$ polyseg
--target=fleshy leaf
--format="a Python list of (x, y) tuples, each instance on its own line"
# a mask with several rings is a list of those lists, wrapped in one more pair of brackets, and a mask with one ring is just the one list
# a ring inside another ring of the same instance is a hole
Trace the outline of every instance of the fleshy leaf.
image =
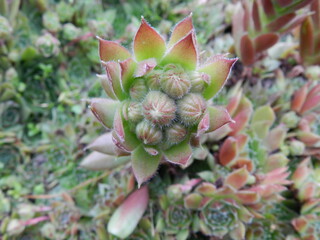
[(164, 151), (163, 152), (167, 160), (173, 163), (180, 164), (184, 166), (187, 164), (192, 155), (192, 149), (189, 143), (189, 139), (188, 138), (186, 139), (180, 143), (175, 145), (168, 149)]
[(113, 214), (108, 224), (108, 232), (122, 239), (127, 238), (135, 229), (147, 208), (149, 199), (149, 195), (147, 185), (130, 194), (124, 201), (116, 210)]
[(148, 24), (142, 16), (141, 24), (140, 27), (137, 32), (134, 41), (134, 45), (133, 47), (135, 56), (137, 61), (140, 61), (151, 58), (155, 58), (158, 60), (160, 60), (165, 52), (166, 48), (165, 42), (163, 38), (159, 35), (159, 33)]
[(100, 136), (96, 139), (90, 144), (86, 147), (86, 149), (90, 149), (104, 154), (116, 155), (115, 148), (115, 146), (112, 139), (112, 133), (110, 132)]
[(195, 35), (193, 30), (189, 34), (174, 45), (165, 56), (161, 63), (161, 64), (165, 65), (170, 63), (179, 64), (183, 67), (189, 70), (195, 70), (197, 63), (198, 59), (196, 46), (195, 39)]
[(258, 203), (260, 201), (260, 197), (258, 193), (257, 192), (249, 191), (240, 191), (236, 193), (237, 198), (244, 204), (251, 204)]
[(128, 59), (119, 63), (121, 68), (121, 77), (122, 85), (124, 92), (129, 93), (129, 89), (134, 80), (134, 78), (133, 76), (137, 66), (137, 63), (131, 58)]
[(117, 157), (97, 152), (93, 152), (88, 155), (88, 156), (84, 158), (80, 164), (80, 166), (86, 169), (92, 170), (101, 171), (114, 168), (126, 163), (130, 161), (130, 156)]
[(265, 12), (268, 17), (272, 17), (275, 13), (275, 11), (273, 5), (272, 0), (262, 0), (262, 4), (264, 12)]
[(275, 33), (265, 33), (267, 34), (262, 34), (255, 38), (254, 41), (255, 48), (256, 52), (261, 52), (266, 50), (271, 47), (278, 42), (279, 38), (279, 35)]
[(120, 60), (121, 61), (131, 57), (131, 55), (129, 51), (125, 48), (117, 43), (112, 41), (102, 40), (104, 39), (99, 38), (99, 49), (100, 59), (105, 62), (112, 61), (116, 61)]
[(252, 123), (261, 122), (268, 122), (270, 125), (271, 126), (275, 120), (275, 114), (273, 110), (269, 105), (264, 105), (266, 106), (262, 106), (256, 109), (253, 115), (252, 122)]
[(287, 14), (282, 16), (276, 19), (267, 25), (267, 27), (271, 32), (275, 32), (279, 31), (283, 27), (289, 22), (293, 19), (295, 18), (296, 14), (294, 13), (289, 13)]
[(238, 154), (238, 148), (236, 139), (233, 137), (228, 137), (221, 146), (219, 154), (219, 159), (220, 163), (224, 166), (230, 166), (236, 158)]
[(216, 130), (225, 125), (233, 121), (230, 116), (226, 109), (222, 107), (209, 106), (208, 108), (209, 118), (209, 127), (207, 131), (207, 132), (211, 132)]
[(202, 199), (203, 199), (201, 195), (197, 193), (192, 193), (188, 195), (184, 198), (184, 204), (185, 208), (190, 209), (198, 209), (200, 207)]
[(106, 68), (107, 75), (112, 84), (113, 90), (115, 94), (119, 100), (124, 100), (125, 98), (125, 94), (124, 94), (121, 82), (121, 69), (119, 63), (110, 61), (105, 63), (104, 64)]
[(110, 99), (102, 98), (92, 98), (90, 104), (90, 108), (93, 113), (98, 120), (107, 128), (110, 129), (112, 128), (115, 114), (116, 111), (120, 106), (119, 102), (114, 101)]
[(255, 51), (253, 43), (248, 34), (244, 34), (246, 35), (243, 35), (240, 41), (240, 53), (241, 59), (244, 65), (252, 65), (255, 61)]
[(100, 80), (101, 84), (104, 89), (104, 90), (107, 95), (108, 96), (112, 99), (116, 100), (118, 99), (114, 92), (111, 80), (109, 78), (106, 74), (102, 75), (97, 75), (97, 76)]
[(301, 57), (304, 59), (309, 57), (312, 56), (314, 49), (314, 28), (311, 20), (311, 16), (308, 16), (305, 21), (302, 23), (300, 31), (300, 49), (299, 47)]
[(261, 31), (261, 26), (260, 17), (258, 4), (255, 0), (253, 3), (252, 10), (252, 16), (254, 24), (255, 29), (257, 32)]
[(217, 94), (224, 85), (229, 75), (234, 64), (237, 60), (237, 58), (229, 59), (225, 57), (221, 55), (214, 58), (212, 62), (202, 67), (197, 71), (202, 72), (203, 72), (209, 75), (211, 79), (211, 81), (207, 88), (204, 90), (203, 95), (206, 100), (210, 99)]
[(192, 14), (191, 14), (177, 24), (174, 28), (171, 35), (168, 45), (168, 47), (170, 47), (187, 35), (193, 28), (192, 18)]
[(133, 171), (139, 186), (140, 187), (142, 183), (146, 181), (152, 177), (155, 173), (162, 157), (161, 154), (155, 155), (151, 155), (147, 152), (145, 150), (143, 146), (144, 145), (141, 145), (135, 149), (132, 153), (132, 165)]
[(291, 109), (299, 113), (306, 99), (308, 92), (308, 90), (309, 84), (305, 84), (305, 85), (294, 93), (293, 98), (291, 102)]
[(240, 189), (241, 188), (246, 184), (249, 178), (249, 173), (246, 168), (247, 167), (243, 167), (243, 168), (233, 171), (232, 173), (227, 176), (225, 180), (225, 184), (230, 186), (236, 189)]
[(136, 76), (134, 77), (141, 77), (148, 73), (150, 71), (154, 69), (154, 68), (157, 64), (156, 60), (153, 58), (149, 59), (147, 59), (140, 62), (139, 62), (136, 70), (134, 75)]

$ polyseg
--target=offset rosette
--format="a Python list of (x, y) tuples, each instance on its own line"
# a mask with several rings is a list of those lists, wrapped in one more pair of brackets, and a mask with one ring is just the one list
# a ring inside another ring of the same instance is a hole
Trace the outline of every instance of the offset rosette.
[(113, 143), (124, 152), (131, 154), (133, 170), (139, 185), (150, 178), (156, 171), (161, 160), (165, 160), (185, 166), (189, 163), (192, 155), (192, 145), (194, 138), (198, 139), (203, 134), (211, 132), (232, 121), (227, 111), (223, 108), (208, 105), (208, 101), (216, 95), (224, 85), (232, 67), (237, 59), (230, 59), (222, 55), (215, 56), (204, 63), (199, 64), (195, 33), (190, 15), (175, 26), (168, 43), (142, 18), (140, 27), (137, 32), (133, 44), (133, 54), (116, 42), (99, 39), (100, 44), (99, 49), (101, 61), (105, 70), (104, 74), (98, 76), (109, 99), (93, 99), (89, 107), (100, 122), (108, 129), (112, 129)]

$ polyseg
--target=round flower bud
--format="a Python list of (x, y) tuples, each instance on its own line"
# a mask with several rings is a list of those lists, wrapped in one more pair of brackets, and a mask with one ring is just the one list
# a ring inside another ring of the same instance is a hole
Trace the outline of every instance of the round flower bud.
[(192, 92), (196, 92), (200, 93), (203, 92), (204, 89), (207, 83), (208, 84), (210, 80), (210, 79), (209, 75), (203, 73), (199, 73), (199, 72), (194, 71), (189, 74), (189, 78), (191, 83), (191, 87), (190, 91)]
[(138, 100), (142, 100), (146, 95), (148, 90), (145, 84), (144, 79), (140, 78), (139, 78), (135, 80), (135, 81), (132, 85), (130, 89), (130, 95), (132, 99)]
[(205, 101), (201, 95), (191, 93), (189, 94), (188, 94), (180, 100), (179, 100), (177, 104), (178, 106), (178, 112), (181, 119), (185, 124), (189, 125), (193, 125), (198, 123), (201, 119), (205, 111), (206, 111), (207, 105)]
[(296, 140), (294, 140), (290, 142), (289, 148), (290, 154), (294, 156), (298, 156), (303, 154), (305, 150), (305, 144), (303, 142)]
[(159, 70), (152, 70), (154, 71), (149, 71), (151, 72), (146, 75), (146, 83), (149, 88), (149, 89), (154, 90), (159, 90), (160, 88), (160, 79), (161, 75), (163, 72)]
[(187, 129), (183, 126), (180, 124), (173, 124), (173, 125), (166, 129), (165, 132), (166, 136), (166, 140), (170, 143), (175, 144), (180, 142), (184, 139), (187, 134)]
[(128, 107), (127, 116), (128, 114), (128, 119), (133, 122), (138, 122), (142, 120), (143, 119), (142, 108), (140, 103), (136, 102), (130, 102), (129, 106)]
[(142, 104), (143, 109), (143, 113), (146, 119), (147, 119), (154, 124), (156, 124), (162, 126), (170, 124), (173, 119), (175, 119), (176, 115), (175, 113), (176, 111), (176, 106), (174, 101), (165, 94), (161, 92), (157, 91), (150, 91), (147, 95), (145, 99)]
[(162, 76), (160, 80), (160, 84), (163, 91), (169, 95), (170, 97), (178, 99), (184, 96), (189, 90), (191, 86), (191, 84), (189, 80), (188, 75), (180, 71), (176, 71), (175, 69), (171, 69), (173, 70), (166, 71)]
[(146, 121), (141, 121), (136, 127), (136, 133), (138, 138), (143, 141), (144, 144), (150, 145), (154, 145), (162, 141), (162, 131), (158, 128)]

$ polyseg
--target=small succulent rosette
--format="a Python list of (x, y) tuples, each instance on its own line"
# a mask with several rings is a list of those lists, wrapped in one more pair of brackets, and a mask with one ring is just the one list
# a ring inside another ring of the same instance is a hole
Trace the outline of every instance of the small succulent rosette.
[(200, 65), (195, 33), (190, 15), (177, 24), (174, 28), (168, 43), (142, 18), (140, 26), (135, 36), (133, 44), (133, 54), (116, 42), (104, 40), (99, 38), (100, 44), (99, 48), (101, 61), (106, 73), (99, 75), (102, 85), (109, 99), (93, 99), (89, 107), (100, 122), (108, 129), (112, 129), (113, 143), (123, 152), (131, 155), (132, 168), (139, 185), (150, 178), (156, 171), (160, 162), (164, 160), (184, 166), (188, 165), (193, 151), (192, 147), (199, 145), (201, 135), (211, 132), (232, 121), (226, 109), (214, 106), (208, 103), (219, 91), (223, 87), (233, 65), (237, 59), (230, 59), (222, 55), (215, 56)]

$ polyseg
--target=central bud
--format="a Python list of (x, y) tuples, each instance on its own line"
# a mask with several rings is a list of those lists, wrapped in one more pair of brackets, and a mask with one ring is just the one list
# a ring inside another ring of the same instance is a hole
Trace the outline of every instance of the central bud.
[(142, 104), (143, 108), (143, 113), (146, 119), (150, 121), (152, 123), (161, 126), (169, 125), (176, 116), (176, 106), (174, 100), (172, 99), (167, 95), (159, 91), (150, 91), (147, 95), (145, 99)]

